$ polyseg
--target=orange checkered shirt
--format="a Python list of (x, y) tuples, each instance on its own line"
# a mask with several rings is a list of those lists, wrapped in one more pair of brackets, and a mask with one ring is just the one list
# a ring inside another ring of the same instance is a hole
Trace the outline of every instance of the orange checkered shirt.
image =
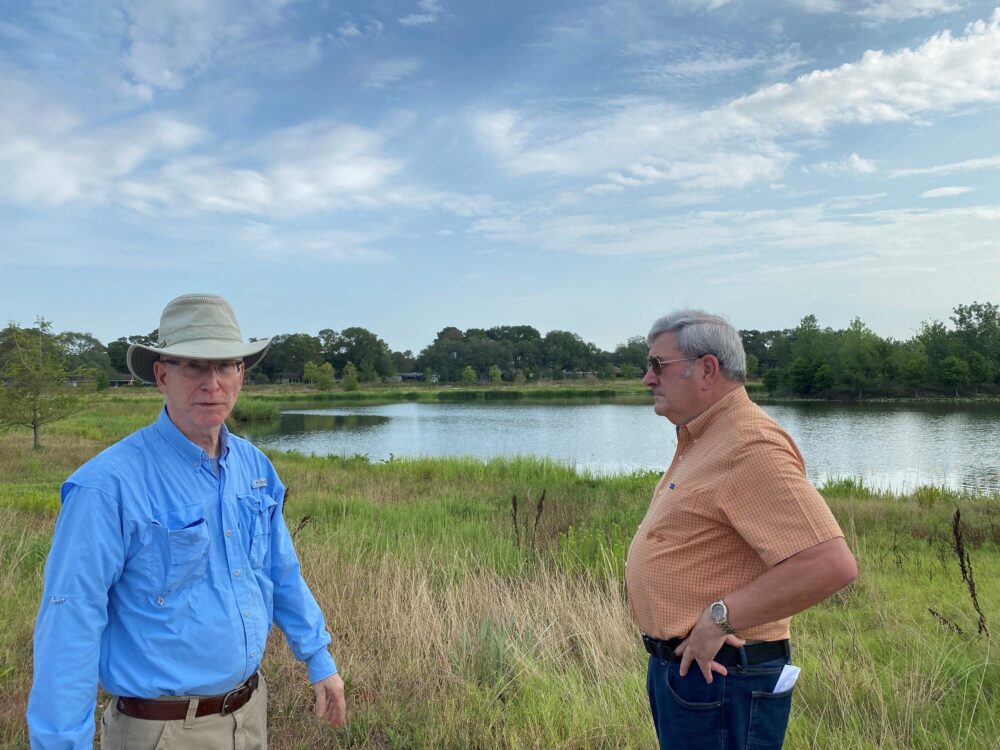
[[(633, 615), (642, 632), (661, 639), (686, 636), (708, 604), (750, 583), (770, 567), (799, 552), (844, 534), (821, 496), (806, 478), (803, 459), (791, 438), (740, 387), (729, 393), (677, 431), (678, 443), (673, 461), (656, 488), (650, 506), (630, 545), (625, 576)], [(748, 640), (777, 640), (789, 637), (790, 617), (742, 630), (737, 635)]]

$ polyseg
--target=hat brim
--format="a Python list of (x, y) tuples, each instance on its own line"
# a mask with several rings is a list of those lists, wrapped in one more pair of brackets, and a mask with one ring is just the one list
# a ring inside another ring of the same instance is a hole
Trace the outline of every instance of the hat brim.
[(139, 344), (130, 344), (126, 359), (128, 367), (133, 376), (142, 381), (151, 384), (156, 382), (153, 365), (159, 359), (164, 356), (204, 360), (219, 360), (242, 359), (244, 363), (244, 373), (255, 367), (264, 356), (271, 342), (271, 339), (246, 343), (223, 340), (206, 339), (181, 343), (174, 346), (158, 348)]

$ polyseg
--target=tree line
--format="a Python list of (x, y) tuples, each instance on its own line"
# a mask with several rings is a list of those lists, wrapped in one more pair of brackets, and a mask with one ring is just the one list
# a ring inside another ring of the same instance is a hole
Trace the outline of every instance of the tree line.
[[(907, 340), (879, 337), (858, 317), (845, 329), (821, 327), (815, 315), (806, 315), (795, 328), (768, 331), (744, 330), (740, 332), (748, 357), (748, 375), (771, 394), (835, 399), (924, 395), (1000, 394), (1000, 305), (975, 302), (954, 307), (948, 323), (936, 320), (922, 322), (914, 336)], [(422, 379), (447, 383), (526, 382), (581, 377), (636, 379), (644, 374), (648, 349), (643, 336), (633, 336), (608, 352), (570, 331), (554, 330), (544, 335), (529, 325), (505, 325), (488, 328), (443, 328), (421, 352), (393, 351), (381, 337), (365, 328), (323, 329), (316, 336), (302, 332), (274, 336), (269, 354), (250, 375), (255, 384), (304, 380), (330, 388), (337, 379), (346, 385), (387, 380), (400, 373), (419, 373)], [(55, 334), (47, 321), (40, 320), (31, 328), (9, 324), (0, 334), (0, 380), (9, 385), (17, 367), (17, 354), (30, 342), (45, 355), (50, 366), (60, 369), (67, 381), (89, 379), (102, 388), (126, 370), (125, 356), (130, 343), (155, 344), (158, 331), (119, 338), (105, 345), (90, 334), (70, 331)]]

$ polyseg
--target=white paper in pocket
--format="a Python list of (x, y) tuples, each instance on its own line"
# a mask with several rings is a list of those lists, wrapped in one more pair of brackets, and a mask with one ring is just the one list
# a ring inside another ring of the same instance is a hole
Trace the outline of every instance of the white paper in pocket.
[(800, 667), (786, 664), (783, 668), (773, 692), (780, 693), (790, 690), (795, 684), (801, 671)]

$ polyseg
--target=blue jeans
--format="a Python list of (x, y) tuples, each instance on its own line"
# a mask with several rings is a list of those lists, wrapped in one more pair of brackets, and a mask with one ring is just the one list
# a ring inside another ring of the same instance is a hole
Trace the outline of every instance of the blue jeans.
[(684, 678), (679, 675), (679, 662), (668, 663), (650, 655), (647, 673), (647, 688), (653, 720), (661, 750), (781, 750), (791, 708), (792, 690), (777, 694), (772, 693), (782, 668), (790, 661), (784, 657), (750, 666), (728, 668), (728, 676), (714, 674), (712, 685), (706, 682), (697, 664), (693, 664)]

